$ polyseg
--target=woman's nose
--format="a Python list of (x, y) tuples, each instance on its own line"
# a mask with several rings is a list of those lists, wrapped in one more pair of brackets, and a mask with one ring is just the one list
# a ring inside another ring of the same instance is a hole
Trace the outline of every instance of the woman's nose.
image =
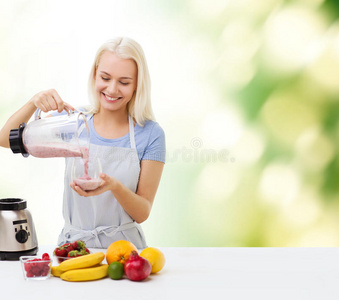
[(112, 81), (110, 85), (108, 86), (108, 90), (111, 95), (113, 95), (118, 92), (118, 87), (117, 82), (113, 81)]

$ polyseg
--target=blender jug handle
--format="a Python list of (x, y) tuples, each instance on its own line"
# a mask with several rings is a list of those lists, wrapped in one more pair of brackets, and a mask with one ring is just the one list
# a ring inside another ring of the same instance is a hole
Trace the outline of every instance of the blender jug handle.
[[(35, 120), (41, 119), (41, 110), (42, 109), (38, 108), (35, 113)], [(65, 105), (64, 108), (64, 109), (67, 113), (69, 117), (71, 113), (75, 113), (72, 110)]]
[[(88, 126), (87, 119), (85, 114), (79, 111), (79, 113), (77, 117), (76, 128), (76, 132), (77, 142), (83, 156), (84, 157), (88, 157), (89, 153), (90, 143), (90, 131)], [(86, 129), (88, 141), (87, 150), (85, 150), (81, 147), (80, 142), (80, 135), (84, 128)], [(80, 117), (82, 117), (84, 122), (79, 126), (80, 121)]]

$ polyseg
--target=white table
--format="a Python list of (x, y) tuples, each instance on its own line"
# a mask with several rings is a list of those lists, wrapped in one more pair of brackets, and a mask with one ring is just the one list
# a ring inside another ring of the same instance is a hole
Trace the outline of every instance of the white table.
[[(159, 248), (164, 252), (166, 259), (166, 265), (162, 271), (141, 282), (133, 282), (127, 279), (117, 281), (107, 278), (101, 280), (88, 282), (66, 282), (54, 277), (44, 281), (24, 281), (20, 261), (0, 261), (0, 275), (1, 297), (7, 296), (11, 299), (23, 299), (27, 300), (36, 299), (132, 299), (210, 299), (254, 299), (287, 300), (322, 299), (326, 300), (339, 299), (339, 249), (335, 248)], [(38, 256), (47, 251), (51, 256), (54, 246), (40, 246)], [(93, 252), (106, 250), (91, 249)]]

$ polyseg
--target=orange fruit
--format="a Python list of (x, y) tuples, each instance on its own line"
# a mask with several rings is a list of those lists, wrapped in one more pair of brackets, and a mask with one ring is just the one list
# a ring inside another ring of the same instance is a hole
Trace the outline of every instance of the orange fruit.
[(141, 251), (140, 256), (148, 260), (151, 264), (152, 268), (151, 273), (156, 273), (158, 272), (164, 267), (165, 263), (165, 257), (163, 253), (158, 249), (153, 247), (148, 247)]
[(137, 251), (137, 249), (134, 244), (128, 241), (124, 240), (120, 240), (115, 242), (114, 242), (107, 248), (106, 253), (106, 260), (109, 266), (112, 262), (113, 262), (117, 261), (123, 264), (127, 261), (130, 255), (130, 254), (133, 250)]

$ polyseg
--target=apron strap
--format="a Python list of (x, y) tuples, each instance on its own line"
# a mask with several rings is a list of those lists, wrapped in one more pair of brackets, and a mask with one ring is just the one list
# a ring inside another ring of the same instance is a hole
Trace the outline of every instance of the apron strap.
[(129, 125), (130, 141), (131, 147), (132, 149), (136, 149), (135, 139), (134, 132), (134, 124), (133, 119), (129, 114)]
[[(130, 140), (130, 144), (132, 149), (136, 149), (135, 137), (134, 130), (134, 124), (133, 119), (129, 114), (129, 126)], [(84, 122), (79, 128), (78, 130), (80, 134), (85, 127), (85, 126)], [(87, 117), (86, 115), (85, 117), (87, 121), (88, 122), (91, 116), (92, 118), (93, 114), (92, 114)]]
[(127, 230), (133, 228), (137, 227), (136, 223), (135, 221), (123, 224), (119, 226), (99, 226), (92, 230), (84, 230), (73, 226), (69, 224), (65, 225), (64, 231), (64, 235), (66, 239), (67, 243), (70, 236), (71, 238), (72, 236), (72, 240), (82, 240), (86, 243), (91, 240), (94, 239), (94, 243), (96, 248), (102, 248), (101, 241), (100, 243), (99, 236), (100, 234), (104, 234), (108, 237), (112, 237), (118, 232)]

